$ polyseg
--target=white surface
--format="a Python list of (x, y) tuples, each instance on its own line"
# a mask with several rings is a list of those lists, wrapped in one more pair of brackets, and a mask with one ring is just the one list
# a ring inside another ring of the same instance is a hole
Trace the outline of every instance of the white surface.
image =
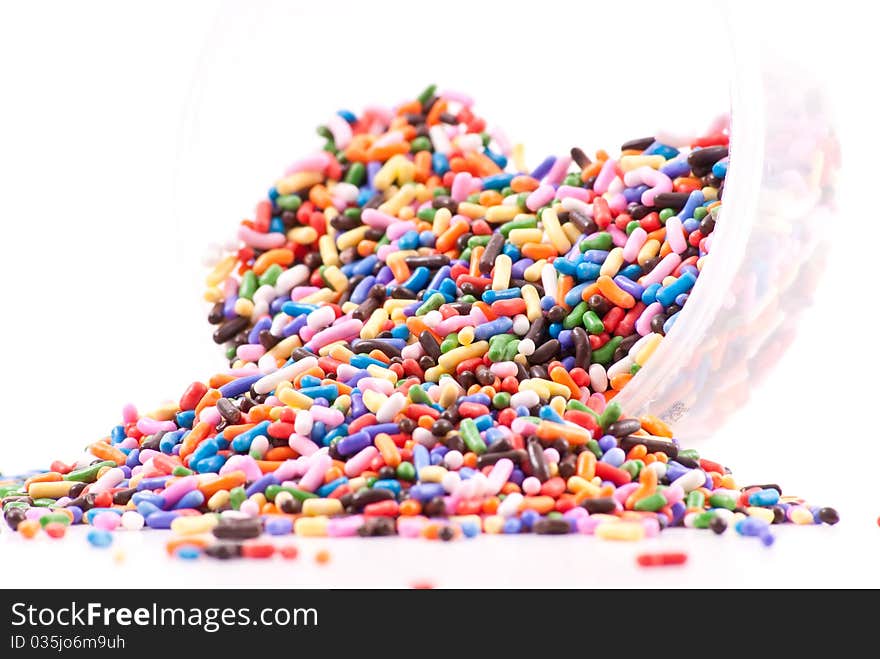
[[(620, 71), (584, 72), (610, 101), (588, 105), (545, 102), (555, 119), (549, 134), (534, 117), (536, 104), (512, 74), (491, 72), (506, 52), (480, 45), (482, 68), (471, 70), (433, 64), (422, 70), (423, 57), (385, 54), (381, 64), (359, 71), (356, 57), (332, 52), (325, 57), (346, 57), (345, 74), (321, 96), (315, 92), (294, 107), (273, 106), (271, 84), (295, 84), (305, 65), (296, 58), (297, 29), (308, 17), (290, 22), (290, 59), (236, 75), (253, 79), (253, 87), (242, 89), (225, 144), (207, 145), (208, 157), (228, 161), (228, 173), (201, 192), (206, 202), (200, 213), (191, 190), (183, 189), (175, 204), (175, 170), (192, 166), (193, 126), (182, 126), (203, 39), (211, 24), (212, 2), (134, 4), (109, 2), (3, 4), (0, 13), (0, 211), (3, 239), (0, 397), (5, 408), (0, 447), (0, 470), (9, 473), (72, 457), (117, 422), (122, 405), (131, 400), (146, 410), (224, 365), (211, 341), (200, 296), (202, 246), (196, 232), (207, 230), (215, 240), (225, 239), (287, 161), (319, 144), (312, 127), (340, 104), (364, 105), (417, 93), (430, 79), (474, 93), (480, 110), (527, 143), (530, 162), (544, 156), (544, 148), (567, 149), (570, 123), (587, 126), (576, 140), (592, 148), (615, 145), (622, 136), (653, 130), (651, 108), (613, 99)], [(803, 585), (805, 577), (826, 585), (878, 584), (875, 563), (880, 502), (869, 479), (877, 449), (873, 417), (877, 356), (870, 346), (871, 292), (877, 266), (853, 236), (877, 224), (857, 196), (878, 149), (868, 115), (876, 106), (876, 91), (863, 88), (862, 68), (850, 63), (876, 61), (868, 17), (829, 17), (827, 66), (832, 70), (847, 168), (842, 187), (843, 217), (855, 226), (839, 239), (814, 309), (805, 319), (800, 336), (747, 408), (701, 450), (731, 467), (741, 483), (773, 481), (815, 503), (837, 506), (844, 521), (834, 529), (788, 529), (770, 551), (749, 540), (669, 533), (662, 543), (688, 547), (694, 559), (686, 571), (650, 572), (632, 567), (632, 549), (581, 538), (491, 538), (451, 545), (405, 541), (333, 542), (334, 563), (318, 572), (306, 558), (278, 572), (293, 583), (371, 585), (385, 580), (369, 573), (382, 567), (391, 586), (427, 577), (442, 585), (547, 585), (565, 583), (621, 585), (660, 582), (696, 585), (710, 578), (736, 585)], [(121, 583), (171, 585), (183, 577), (213, 584), (276, 584), (270, 567), (247, 563), (236, 569), (156, 562), (162, 540), (145, 534), (118, 572)], [(4, 529), (0, 533), (0, 557), (14, 560), (13, 584), (50, 583), (45, 566), (62, 558), (84, 569), (63, 572), (68, 584), (87, 582), (87, 567), (105, 565), (108, 557), (90, 551), (83, 540), (52, 549), (47, 538), (26, 546)], [(556, 58), (544, 52), (553, 17), (545, 11), (529, 22), (545, 36), (520, 46), (520, 60), (531, 75), (549, 75), (580, 50), (579, 34), (594, 43), (611, 23), (597, 19), (565, 22)], [(439, 560), (444, 573), (418, 573)], [(225, 60), (235, 60), (235, 43), (228, 43)], [(484, 92), (493, 76), (506, 80)], [(452, 39), (451, 57), (464, 46)], [(586, 99), (599, 93), (578, 87)], [(699, 66), (691, 54), (683, 66)], [(687, 52), (685, 33), (676, 42)], [(339, 70), (331, 60), (319, 67)]]
[[(862, 520), (851, 519), (834, 527), (781, 527), (776, 544), (768, 550), (755, 538), (742, 538), (730, 532), (719, 538), (709, 531), (667, 530), (657, 538), (637, 543), (603, 541), (587, 536), (488, 536), (450, 542), (395, 538), (351, 539), (288, 538), (281, 542), (294, 544), (300, 552), (294, 561), (281, 558), (222, 561), (202, 557), (196, 561), (166, 558), (164, 544), (170, 531), (118, 532), (110, 549), (94, 549), (85, 540), (85, 528), (75, 527), (61, 543), (44, 535), (31, 542), (7, 533), (0, 537), (0, 555), (14, 558), (16, 568), (5, 573), (3, 587), (62, 586), (72, 588), (105, 587), (329, 587), (406, 588), (422, 582), (440, 588), (519, 587), (540, 588), (704, 587), (757, 588), (776, 586), (797, 587), (879, 587), (880, 575), (875, 559), (880, 548), (880, 529)], [(682, 567), (642, 568), (636, 564), (637, 554), (656, 551), (687, 551), (688, 563)], [(332, 558), (327, 565), (316, 564), (315, 555), (320, 549), (329, 549)]]

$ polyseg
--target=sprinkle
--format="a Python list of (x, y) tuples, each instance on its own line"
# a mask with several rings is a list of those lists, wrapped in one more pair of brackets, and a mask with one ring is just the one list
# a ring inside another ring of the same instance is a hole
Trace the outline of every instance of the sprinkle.
[[(107, 548), (115, 532), (170, 529), (166, 552), (181, 559), (296, 558), (299, 552), (284, 537), (407, 537), (448, 543), (485, 534), (593, 535), (602, 540), (631, 542), (655, 536), (668, 527), (725, 531), (773, 545), (775, 524), (837, 524), (838, 512), (787, 497), (777, 485), (738, 486), (727, 468), (679, 445), (670, 426), (656, 416), (628, 417), (615, 396), (639, 383), (699, 284), (721, 211), (728, 157), (726, 122), (690, 143), (667, 144), (653, 137), (630, 140), (613, 156), (599, 150), (591, 158), (579, 147), (527, 170), (522, 149), (487, 127), (466, 95), (430, 87), (416, 99), (396, 108), (333, 113), (318, 131), (326, 141), (321, 150), (292, 164), (238, 228), (236, 245), (216, 254), (206, 279), (212, 340), (224, 349), (229, 368), (186, 387), (177, 402), (143, 414), (130, 404), (106, 436), (88, 445), (85, 458), (0, 483), (5, 522), (24, 538), (64, 536), (68, 524), (89, 524), (88, 543)], [(686, 553), (640, 554), (642, 566), (682, 565)], [(328, 549), (313, 555), (319, 565), (331, 561)]]

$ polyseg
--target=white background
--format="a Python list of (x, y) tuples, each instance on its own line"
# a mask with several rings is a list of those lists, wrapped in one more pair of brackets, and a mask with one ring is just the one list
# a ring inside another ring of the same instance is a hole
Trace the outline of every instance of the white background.
[[(379, 11), (382, 3), (334, 3), (326, 10), (294, 3), (218, 4), (198, 1), (141, 4), (110, 2), (0, 4), (0, 205), (3, 295), (0, 299), (0, 399), (4, 409), (0, 438), (0, 472), (11, 473), (70, 458), (117, 422), (122, 405), (130, 400), (146, 410), (224, 366), (200, 302), (205, 244), (227, 238), (288, 162), (318, 146), (313, 127), (338, 108), (401, 101), (433, 81), (474, 94), (480, 112), (526, 146), (529, 163), (577, 143), (591, 151), (661, 127), (700, 128), (726, 106), (725, 52), (712, 44), (714, 5), (689, 17), (663, 15), (656, 4), (639, 5), (626, 16), (580, 3), (507, 4), (505, 19), (469, 4), (445, 3), (447, 10)], [(876, 143), (872, 20), (855, 14), (856, 3), (845, 3), (815, 43), (836, 109), (846, 165), (841, 182), (841, 211), (829, 267), (795, 343), (743, 412), (700, 449), (732, 467), (740, 481), (780, 482), (786, 491), (838, 508), (844, 521), (833, 529), (791, 529), (770, 552), (732, 537), (715, 544), (675, 534), (663, 542), (692, 548), (695, 566), (666, 578), (679, 583), (880, 584), (880, 575), (869, 558), (878, 548), (874, 399), (877, 360), (873, 327), (876, 277), (873, 198)], [(630, 548), (618, 553), (578, 537), (546, 543), (534, 538), (519, 544), (513, 555), (538, 561), (560, 552), (611, 561), (619, 570), (586, 569), (573, 559), (565, 572), (528, 575), (528, 584), (634, 584), (645, 576), (632, 567)], [(424, 573), (420, 566), (441, 556), (435, 546), (378, 544), (344, 552), (367, 552), (379, 561), (399, 547), (410, 557), (390, 572), (366, 575), (354, 557), (323, 572), (293, 574), (287, 582), (405, 585), (408, 578), (431, 578), (443, 585), (462, 584), (461, 572)], [(189, 565), (169, 568), (177, 580), (218, 583), (273, 583), (271, 572), (244, 565), (232, 575)], [(800, 15), (819, 10), (810, 3), (787, 4), (769, 17), (796, 39)], [(3, 529), (0, 551), (22, 561), (50, 560), (48, 545), (29, 553)], [(468, 583), (514, 583), (498, 569), (468, 576)], [(139, 550), (148, 561), (160, 550), (149, 542)], [(457, 547), (454, 556), (466, 563), (473, 550)], [(144, 583), (121, 567), (124, 583)], [(498, 25), (487, 38), (482, 25)]]

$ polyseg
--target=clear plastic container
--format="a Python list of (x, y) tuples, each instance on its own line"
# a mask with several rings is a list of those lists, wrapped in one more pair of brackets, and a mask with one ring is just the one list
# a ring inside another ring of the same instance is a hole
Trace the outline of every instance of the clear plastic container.
[(629, 414), (651, 413), (674, 424), (677, 437), (690, 442), (713, 435), (732, 411), (738, 410), (787, 345), (822, 267), (822, 231), (834, 209), (834, 179), (839, 156), (823, 87), (811, 62), (820, 56), (812, 37), (820, 27), (781, 8), (710, 4), (681, 15), (658, 3), (627, 3), (627, 8), (582, 6), (571, 3), (506, 3), (503, 8), (452, 0), (433, 10), (396, 1), (368, 3), (341, 2), (312, 7), (280, 2), (222, 4), (194, 81), (193, 96), (181, 135), (177, 172), (180, 245), (188, 246), (178, 259), (184, 280), (200, 282), (204, 274), (188, 247), (229, 236), (288, 162), (319, 147), (312, 129), (338, 108), (406, 99), (430, 82), (462, 89), (476, 97), (478, 113), (503, 127), (510, 138), (525, 143), (529, 163), (578, 145), (589, 152), (661, 129), (698, 134), (721, 112), (731, 115), (731, 160), (724, 191), (724, 204), (709, 258), (681, 316), (652, 358), (617, 397)]

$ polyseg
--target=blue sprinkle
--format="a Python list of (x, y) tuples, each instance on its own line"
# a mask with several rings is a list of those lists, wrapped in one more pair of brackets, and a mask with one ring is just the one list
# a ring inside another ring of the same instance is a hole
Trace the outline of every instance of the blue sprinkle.
[(184, 560), (195, 560), (199, 558), (201, 552), (196, 546), (192, 545), (183, 545), (178, 548), (176, 552), (177, 557)]
[(291, 519), (286, 517), (271, 517), (266, 520), (264, 527), (267, 534), (277, 536), (291, 534), (293, 527), (293, 523)]
[(105, 530), (97, 529), (93, 529), (88, 532), (87, 538), (88, 542), (93, 546), (100, 548), (105, 548), (111, 545), (113, 541), (111, 533)]

